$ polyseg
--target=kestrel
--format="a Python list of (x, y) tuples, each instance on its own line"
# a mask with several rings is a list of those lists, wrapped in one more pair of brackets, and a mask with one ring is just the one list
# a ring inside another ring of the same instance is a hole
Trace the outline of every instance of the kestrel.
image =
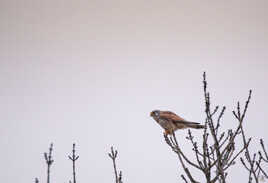
[(201, 129), (205, 127), (204, 125), (200, 125), (200, 123), (195, 122), (191, 122), (184, 119), (172, 112), (168, 111), (165, 111), (155, 110), (150, 113), (150, 116), (154, 118), (154, 119), (165, 131), (164, 133), (167, 135), (172, 133), (179, 129), (192, 128), (197, 129)]

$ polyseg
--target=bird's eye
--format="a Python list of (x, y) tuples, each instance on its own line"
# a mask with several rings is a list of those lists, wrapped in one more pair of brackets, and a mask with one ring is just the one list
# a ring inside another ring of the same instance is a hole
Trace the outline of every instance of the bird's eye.
[(150, 115), (151, 116), (159, 117), (160, 115), (159, 111), (160, 113), (160, 111), (155, 110), (151, 112)]

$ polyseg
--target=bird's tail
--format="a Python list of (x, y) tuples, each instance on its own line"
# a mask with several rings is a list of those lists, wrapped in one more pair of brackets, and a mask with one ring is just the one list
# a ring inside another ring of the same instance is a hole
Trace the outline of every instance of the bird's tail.
[(206, 127), (205, 126), (200, 124), (201, 123), (191, 122), (190, 122), (186, 125), (190, 128), (198, 129), (202, 129)]

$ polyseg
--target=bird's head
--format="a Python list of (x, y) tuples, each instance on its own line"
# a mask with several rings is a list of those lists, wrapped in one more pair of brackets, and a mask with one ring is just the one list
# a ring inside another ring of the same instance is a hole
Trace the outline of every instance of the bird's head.
[(160, 110), (153, 110), (150, 114), (151, 117), (155, 118), (159, 118), (160, 116)]

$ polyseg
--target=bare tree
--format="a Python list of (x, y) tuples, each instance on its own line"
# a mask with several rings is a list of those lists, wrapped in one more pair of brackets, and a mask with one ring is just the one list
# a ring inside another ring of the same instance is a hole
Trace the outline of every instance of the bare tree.
[[(189, 166), (198, 170), (204, 175), (207, 183), (216, 183), (214, 182), (226, 183), (229, 167), (235, 164), (235, 160), (240, 157), (241, 153), (245, 151), (245, 156), (250, 166), (246, 166), (243, 158), (241, 158), (243, 165), (247, 168), (250, 173), (249, 177), (254, 177), (256, 183), (258, 183), (259, 174), (261, 173), (267, 177), (267, 175), (260, 165), (261, 161), (267, 160), (267, 154), (263, 144), (262, 146), (265, 157), (260, 153), (260, 157), (258, 161), (256, 161), (256, 154), (253, 155), (253, 159), (249, 154), (249, 146), (251, 138), (247, 139), (244, 130), (243, 123), (251, 98), (252, 91), (250, 90), (244, 107), (241, 111), (240, 102), (237, 102), (237, 106), (235, 111), (233, 111), (233, 115), (237, 120), (237, 124), (235, 128), (223, 132), (221, 128), (222, 124), (222, 118), (226, 108), (224, 105), (220, 110), (218, 105), (212, 109), (211, 105), (210, 94), (207, 90), (206, 72), (203, 75), (203, 86), (205, 102), (205, 111), (206, 115), (205, 126), (202, 138), (202, 144), (200, 145), (195, 141), (191, 130), (188, 130), (188, 135), (186, 138), (191, 143), (195, 159), (193, 162), (182, 150), (174, 133), (171, 136), (163, 135), (166, 142), (177, 155), (180, 163), (186, 175), (187, 176), (181, 175), (184, 182), (198, 183), (198, 181), (188, 167)], [(242, 148), (235, 144), (238, 138), (242, 138), (243, 143)]]

